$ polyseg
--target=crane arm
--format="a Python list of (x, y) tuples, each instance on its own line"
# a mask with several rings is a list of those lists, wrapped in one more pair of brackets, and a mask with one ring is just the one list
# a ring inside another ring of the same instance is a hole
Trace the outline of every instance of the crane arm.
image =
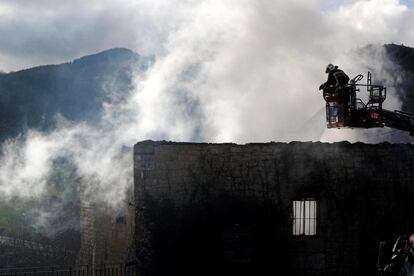
[(379, 111), (379, 113), (383, 118), (383, 122), (385, 126), (401, 130), (410, 132), (410, 136), (414, 136), (414, 114), (396, 110), (394, 112), (387, 110), (383, 109)]

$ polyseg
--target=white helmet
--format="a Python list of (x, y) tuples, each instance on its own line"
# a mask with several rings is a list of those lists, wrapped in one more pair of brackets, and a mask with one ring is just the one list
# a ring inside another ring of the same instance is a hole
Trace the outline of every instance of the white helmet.
[(326, 68), (325, 73), (328, 73), (337, 68), (337, 66), (335, 66), (332, 64), (328, 64)]

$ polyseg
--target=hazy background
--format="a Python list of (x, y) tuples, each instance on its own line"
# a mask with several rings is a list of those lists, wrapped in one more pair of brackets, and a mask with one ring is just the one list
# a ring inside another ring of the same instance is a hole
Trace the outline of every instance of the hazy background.
[[(30, 1), (0, 1), (0, 69), (7, 72), (42, 64), (58, 63), (113, 47), (127, 47), (144, 56), (157, 56), (157, 63), (146, 76), (137, 76), (137, 92), (130, 104), (132, 113), (140, 113), (140, 122), (129, 120), (132, 141), (142, 138), (184, 140), (226, 141), (239, 142), (281, 140), (355, 140), (352, 133), (327, 131), (321, 122), (323, 103), (316, 88), (327, 78), (323, 71), (327, 63), (335, 63), (352, 76), (366, 72), (368, 65), (371, 70), (384, 71), (380, 67), (387, 63), (380, 52), (375, 59), (366, 60), (353, 56), (351, 51), (370, 44), (391, 43), (413, 45), (413, 1), (384, 0), (366, 1), (333, 1), (311, 0), (277, 1), (264, 0), (218, 1), (122, 0), (118, 1), (96, 0), (86, 2), (78, 0), (68, 2), (48, 0)], [(188, 103), (198, 111), (188, 118)], [(398, 103), (388, 100), (386, 104), (398, 108)], [(187, 98), (184, 102), (176, 97)], [(379, 80), (383, 76), (373, 75)], [(389, 84), (396, 80), (388, 79)]]
[[(138, 141), (145, 139), (208, 142), (221, 142), (318, 141), (411, 142), (407, 134), (389, 135), (390, 129), (358, 131), (354, 130), (326, 130), (325, 104), (317, 87), (326, 80), (325, 68), (328, 63), (337, 64), (352, 77), (371, 69), (375, 78), (389, 87), (389, 96), (384, 107), (391, 110), (400, 108), (401, 104), (393, 89), (398, 83), (398, 67), (388, 60), (381, 45), (387, 42), (414, 46), (414, 25), (413, 2), (393, 0), (349, 1), (297, 0), (288, 1), (262, 0), (162, 0), (114, 1), (100, 0), (82, 1), (26, 0), (0, 1), (0, 68), (4, 73), (42, 64), (58, 63), (113, 47), (127, 47), (144, 56), (154, 56), (154, 63), (146, 71), (138, 70), (134, 76), (134, 89), (120, 96), (116, 87), (109, 85), (106, 91), (116, 99), (105, 103), (103, 116), (95, 123), (74, 123), (61, 116), (56, 117), (56, 129), (47, 133), (31, 130), (3, 143), (0, 164), (0, 195), (6, 199), (17, 197), (29, 198), (42, 195), (53, 171), (53, 164), (60, 159), (70, 160), (77, 179), (90, 199), (103, 201), (114, 207), (125, 202), (124, 193), (132, 182), (132, 154), (130, 148)], [(369, 44), (373, 44), (369, 52), (360, 50)]]

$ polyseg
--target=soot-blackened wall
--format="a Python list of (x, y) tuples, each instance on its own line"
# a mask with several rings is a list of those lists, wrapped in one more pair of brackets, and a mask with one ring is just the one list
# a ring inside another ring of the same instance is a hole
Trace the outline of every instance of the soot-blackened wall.
[[(137, 255), (142, 275), (276, 275), (286, 270), (292, 275), (376, 275), (378, 244), (380, 240), (394, 239), (399, 235), (414, 232), (414, 221), (410, 214), (414, 207), (414, 147), (410, 145), (397, 145), (385, 144), (371, 145), (359, 143), (275, 143), (239, 145), (229, 144), (178, 143), (145, 141), (136, 144), (134, 151), (134, 167), (136, 211), (136, 241)], [(292, 236), (292, 199), (312, 198), (318, 201), (317, 236)]]

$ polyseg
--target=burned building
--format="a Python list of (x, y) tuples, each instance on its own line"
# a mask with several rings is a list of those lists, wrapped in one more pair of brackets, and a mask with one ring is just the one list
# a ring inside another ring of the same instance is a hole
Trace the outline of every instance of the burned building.
[(142, 275), (278, 275), (282, 271), (287, 271), (289, 275), (375, 275), (377, 271), (378, 243), (383, 240), (392, 240), (400, 235), (414, 233), (414, 221), (410, 213), (414, 208), (414, 149), (413, 145), (347, 143), (318, 143), (304, 142), (249, 144), (244, 145), (228, 144), (182, 143), (143, 141), (134, 146), (134, 164), (136, 215), (136, 240), (137, 256)]

